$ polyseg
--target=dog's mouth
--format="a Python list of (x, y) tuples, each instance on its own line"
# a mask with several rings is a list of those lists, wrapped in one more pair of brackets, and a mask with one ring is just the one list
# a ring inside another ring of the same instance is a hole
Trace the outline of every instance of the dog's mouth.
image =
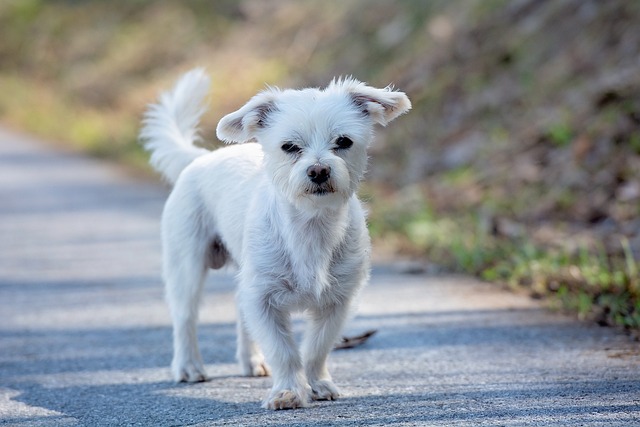
[(318, 196), (322, 196), (335, 193), (335, 189), (331, 186), (327, 185), (328, 186), (318, 186), (310, 188), (307, 189), (306, 193), (311, 195)]
[(334, 192), (333, 190), (325, 189), (324, 189), (320, 188), (322, 189), (317, 189), (312, 192), (312, 194), (320, 196), (332, 193)]

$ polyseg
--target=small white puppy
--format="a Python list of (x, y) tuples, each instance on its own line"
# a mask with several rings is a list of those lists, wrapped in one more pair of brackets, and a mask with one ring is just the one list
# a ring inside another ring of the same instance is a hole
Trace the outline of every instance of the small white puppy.
[[(148, 107), (140, 137), (151, 156), (151, 164), (175, 185), (162, 214), (163, 271), (167, 298), (173, 318), (174, 352), (171, 370), (176, 381), (201, 382), (207, 379), (197, 343), (196, 324), (199, 302), (207, 269), (233, 265), (238, 266), (238, 358), (245, 376), (273, 375), (273, 387), (262, 406), (275, 410), (307, 406), (310, 399), (331, 400), (340, 396), (327, 369), (327, 358), (346, 319), (352, 299), (368, 279), (370, 243), (363, 209), (355, 193), (366, 169), (368, 148), (376, 124), (385, 125), (412, 107), (404, 92), (373, 88), (351, 78), (333, 80), (326, 89), (283, 90), (268, 89), (253, 97), (245, 106), (221, 119), (217, 127), (217, 138), (229, 143), (245, 143), (210, 151), (192, 145), (198, 138), (198, 124), (210, 81), (200, 68), (184, 74), (171, 91), (162, 94), (158, 103)], [(291, 329), (291, 312), (305, 311), (310, 321), (299, 352)]]

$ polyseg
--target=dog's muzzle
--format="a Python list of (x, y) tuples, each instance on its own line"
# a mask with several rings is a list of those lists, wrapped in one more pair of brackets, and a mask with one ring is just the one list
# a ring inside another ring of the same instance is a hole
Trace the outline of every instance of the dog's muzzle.
[(329, 194), (335, 192), (331, 180), (331, 167), (327, 165), (317, 163), (307, 168), (307, 173), (310, 183), (306, 193), (318, 196)]

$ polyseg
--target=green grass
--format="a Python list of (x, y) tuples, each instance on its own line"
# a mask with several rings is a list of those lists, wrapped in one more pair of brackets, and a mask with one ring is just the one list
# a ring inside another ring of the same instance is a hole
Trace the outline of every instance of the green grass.
[(626, 239), (621, 237), (619, 255), (612, 255), (602, 248), (591, 248), (583, 247), (575, 251), (538, 245), (525, 236), (510, 238), (493, 234), (489, 225), (477, 214), (460, 214), (453, 216), (436, 213), (423, 201), (415, 195), (399, 200), (393, 205), (382, 203), (369, 191), (365, 196), (372, 207), (370, 226), (374, 239), (382, 244), (386, 241), (400, 242), (399, 246), (414, 255), (421, 256), (451, 271), (471, 274), (487, 281), (501, 283), (515, 290), (526, 290), (534, 297), (547, 299), (551, 307), (576, 313), (579, 318), (594, 320), (603, 325), (619, 326), (632, 330), (640, 330), (640, 281), (638, 277), (639, 268)]
[(504, 244), (510, 255), (503, 258), (492, 260), (493, 265), (487, 265), (480, 274), (484, 279), (504, 282), (515, 288), (528, 287), (535, 295), (552, 297), (560, 306), (577, 313), (582, 318), (593, 318), (603, 324), (623, 326), (633, 328), (640, 327), (640, 304), (636, 264), (632, 258), (607, 256), (603, 250), (594, 251), (583, 248), (576, 253), (553, 249), (540, 248), (526, 242), (509, 242)]
[(563, 147), (568, 146), (572, 142), (573, 138), (573, 131), (568, 123), (564, 122), (557, 122), (550, 125), (547, 131), (550, 141), (554, 144), (558, 146)]

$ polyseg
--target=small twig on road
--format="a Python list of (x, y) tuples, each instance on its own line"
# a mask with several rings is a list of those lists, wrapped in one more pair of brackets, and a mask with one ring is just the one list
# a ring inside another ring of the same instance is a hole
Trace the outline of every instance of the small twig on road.
[(334, 347), (335, 350), (344, 349), (349, 349), (357, 347), (364, 344), (367, 340), (377, 332), (377, 330), (370, 330), (360, 335), (349, 337), (343, 337), (340, 342), (336, 343)]

